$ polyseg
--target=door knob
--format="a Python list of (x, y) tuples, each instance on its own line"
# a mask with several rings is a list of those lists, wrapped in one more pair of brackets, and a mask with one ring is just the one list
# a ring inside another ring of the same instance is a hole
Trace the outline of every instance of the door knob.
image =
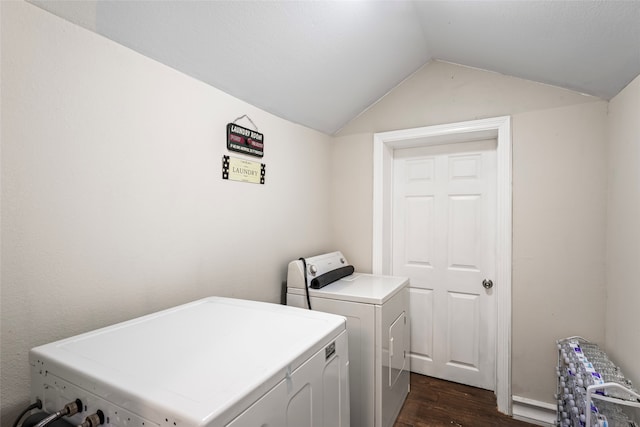
[(493, 286), (493, 284), (492, 280), (488, 279), (484, 279), (482, 283), (482, 284), (485, 289), (491, 289)]

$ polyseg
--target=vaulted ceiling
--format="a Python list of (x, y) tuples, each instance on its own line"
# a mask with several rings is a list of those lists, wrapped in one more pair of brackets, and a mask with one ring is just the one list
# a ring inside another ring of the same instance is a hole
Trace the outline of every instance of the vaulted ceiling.
[(614, 96), (640, 73), (640, 0), (568, 1), (552, 0), (468, 1), (184, 1), (101, 0), (95, 1), (29, 0), (34, 4), (283, 118), (332, 135), (429, 61), (436, 59), (497, 72), (561, 87), (607, 99)]

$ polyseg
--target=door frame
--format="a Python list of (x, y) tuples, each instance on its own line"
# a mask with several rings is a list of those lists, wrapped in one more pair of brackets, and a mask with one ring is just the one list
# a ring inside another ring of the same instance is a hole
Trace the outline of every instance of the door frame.
[(391, 274), (392, 203), (393, 158), (395, 149), (412, 148), (435, 145), (439, 145), (497, 138), (496, 156), (496, 199), (497, 207), (495, 291), (497, 311), (496, 326), (496, 368), (495, 391), (499, 411), (508, 415), (512, 414), (511, 383), (511, 331), (512, 325), (511, 310), (512, 230), (512, 161), (511, 120), (510, 116), (492, 118), (401, 130), (375, 133), (373, 139), (373, 219), (372, 264), (373, 274)]

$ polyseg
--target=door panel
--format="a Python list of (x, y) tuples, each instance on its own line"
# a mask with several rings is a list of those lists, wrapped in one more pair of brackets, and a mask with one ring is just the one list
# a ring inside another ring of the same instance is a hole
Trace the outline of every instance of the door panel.
[(492, 297), (493, 291), (482, 288), (482, 279), (493, 278), (495, 266), (495, 140), (398, 150), (394, 152), (392, 252), (392, 274), (410, 276), (411, 320), (411, 369), (416, 372), (484, 388), (495, 389), (495, 305)]
[(475, 271), (479, 271), (481, 244), (481, 215), (482, 202), (481, 195), (476, 195), (450, 196), (448, 201), (449, 207), (449, 218), (448, 225), (449, 231), (448, 254), (448, 267)]
[(406, 262), (412, 265), (428, 267), (432, 266), (434, 227), (433, 215), (434, 203), (434, 197), (408, 197), (406, 200), (406, 230), (411, 230), (410, 234), (405, 235), (406, 253)]
[(449, 345), (447, 357), (447, 364), (454, 366), (456, 365), (467, 368), (478, 370), (478, 340), (480, 335), (479, 326), (479, 296), (453, 292), (448, 292), (448, 334), (447, 341)]
[(424, 372), (433, 361), (433, 315), (434, 311), (433, 302), (433, 290), (429, 289), (422, 289), (413, 287), (409, 289), (410, 299), (410, 307), (411, 329), (410, 333), (411, 353), (411, 370), (415, 372)]

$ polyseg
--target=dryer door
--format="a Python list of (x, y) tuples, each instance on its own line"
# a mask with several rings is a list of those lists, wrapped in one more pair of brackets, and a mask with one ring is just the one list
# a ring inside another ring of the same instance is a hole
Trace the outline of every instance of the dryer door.
[(406, 364), (407, 354), (406, 350), (407, 346), (405, 340), (406, 318), (406, 313), (402, 312), (389, 328), (389, 376), (388, 380), (389, 387), (393, 388), (396, 382), (402, 373), (406, 368)]
[(377, 312), (377, 340), (380, 344), (377, 348), (376, 384), (379, 388), (377, 392), (376, 403), (376, 420), (375, 427), (392, 427), (408, 393), (410, 376), (409, 356), (410, 342), (409, 292), (407, 286), (381, 306)]

